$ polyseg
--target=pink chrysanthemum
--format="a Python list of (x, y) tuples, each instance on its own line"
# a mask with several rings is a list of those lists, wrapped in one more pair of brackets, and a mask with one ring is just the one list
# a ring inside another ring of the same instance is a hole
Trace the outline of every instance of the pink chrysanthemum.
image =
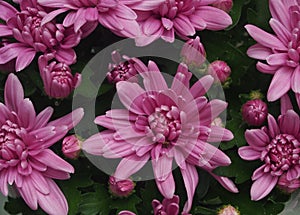
[(14, 74), (10, 74), (6, 82), (5, 89), (5, 104), (0, 103), (0, 190), (6, 197), (8, 194), (8, 185), (12, 186), (19, 192), (21, 196), (31, 209), (36, 210), (40, 206), (43, 210), (49, 214), (67, 214), (68, 210), (68, 204), (63, 194), (59, 188), (52, 179), (60, 179), (62, 180), (70, 178), (69, 173), (74, 173), (74, 168), (48, 148), (62, 138), (72, 128), (79, 122), (83, 115), (83, 109), (78, 109), (68, 115), (53, 121), (49, 122), (53, 109), (48, 107), (37, 116), (32, 103), (29, 99), (24, 99), (24, 94), (22, 86), (18, 79)]
[(208, 142), (230, 141), (233, 137), (231, 132), (224, 128), (211, 125), (212, 121), (227, 108), (227, 103), (220, 100), (209, 101), (203, 96), (213, 83), (213, 79), (210, 75), (203, 77), (190, 88), (189, 81), (192, 75), (184, 65), (180, 65), (171, 87), (167, 86), (166, 82), (155, 63), (150, 61), (148, 67), (143, 64), (139, 65), (138, 70), (143, 78), (144, 89), (136, 83), (122, 81), (117, 83), (117, 91), (120, 99), (126, 109), (115, 109), (108, 111), (106, 115), (98, 116), (94, 122), (109, 129), (94, 135), (86, 140), (83, 144), (83, 150), (91, 154), (103, 156), (107, 158), (123, 158), (113, 175), (119, 180), (126, 179), (138, 171), (151, 159), (154, 174), (158, 188), (165, 198), (174, 198), (175, 184), (172, 173), (172, 164), (174, 160), (180, 168), (187, 191), (188, 200), (183, 210), (187, 213), (191, 208), (194, 194), (198, 181), (198, 174), (196, 168), (198, 166), (208, 171), (227, 189), (233, 192), (237, 192), (235, 185), (227, 178), (214, 175), (211, 171), (219, 166), (229, 165), (231, 161), (227, 155)]
[(120, 36), (126, 37), (133, 38), (140, 35), (140, 29), (138, 24), (136, 21), (137, 16), (133, 9), (143, 10), (151, 10), (164, 0), (151, 1), (153, 0), (138, 0), (134, 1), (122, 0), (81, 0), (77, 1), (69, 0), (59, 0), (55, 1), (51, 0), (38, 0), (38, 3), (44, 6), (54, 8), (59, 8), (49, 14), (42, 22), (45, 23), (52, 19), (59, 14), (64, 12), (69, 11), (69, 12), (65, 18), (63, 24), (66, 28), (67, 27), (74, 25), (75, 32), (82, 28), (86, 29), (87, 32), (84, 32), (84, 36), (90, 33), (97, 27), (98, 23), (109, 29), (116, 34)]
[(251, 188), (251, 196), (252, 200), (260, 200), (269, 194), (274, 187), (278, 184), (283, 187), (292, 188), (299, 186), (298, 182), (300, 175), (300, 163), (299, 159), (300, 155), (300, 119), (297, 113), (292, 110), (289, 110), (278, 117), (278, 123), (272, 115), (268, 115), (268, 127), (265, 126), (259, 129), (246, 130), (245, 137), (249, 145), (240, 148), (238, 152), (241, 157), (246, 160), (255, 160), (260, 159), (264, 164), (255, 171), (252, 176), (253, 184)]
[(264, 61), (257, 63), (257, 69), (261, 72), (274, 75), (268, 91), (267, 98), (270, 101), (274, 101), (278, 99), (288, 91), (291, 89), (298, 94), (300, 93), (300, 78), (299, 51), (300, 53), (299, 46), (300, 37), (299, 24), (300, 18), (298, 14), (300, 13), (300, 5), (299, 1), (293, 0), (289, 1), (279, 0), (269, 0), (269, 6), (272, 17), (269, 23), (275, 34), (271, 34), (264, 31), (253, 25), (247, 25), (245, 26), (248, 32), (258, 43), (249, 48), (247, 53), (250, 57)]
[(15, 67), (16, 71), (21, 71), (30, 64), (38, 52), (45, 53), (52, 53), (58, 61), (63, 62), (70, 65), (76, 61), (76, 55), (73, 49), (80, 41), (81, 37), (81, 32), (75, 33), (73, 28), (66, 28), (62, 25), (51, 22), (41, 25), (41, 21), (47, 14), (42, 8), (35, 4), (35, 1), (21, 1), (20, 4), (21, 12), (18, 12), (14, 7), (2, 0), (0, 2), (0, 19), (4, 21), (7, 24), (0, 24), (0, 37), (17, 40), (14, 42), (6, 43), (0, 50), (0, 64), (4, 64), (13, 60), (16, 59), (16, 65)]
[(173, 42), (175, 38), (175, 33), (186, 40), (188, 36), (194, 36), (197, 30), (201, 31), (205, 29), (212, 30), (221, 30), (232, 24), (231, 17), (225, 12), (217, 8), (210, 5), (217, 0), (206, 0), (202, 1), (194, 0), (165, 0), (165, 2), (161, 4), (155, 9), (151, 11), (136, 11), (138, 16), (137, 20), (141, 26), (143, 34), (143, 36), (137, 39), (137, 45), (146, 45), (161, 37), (163, 39), (168, 42)]

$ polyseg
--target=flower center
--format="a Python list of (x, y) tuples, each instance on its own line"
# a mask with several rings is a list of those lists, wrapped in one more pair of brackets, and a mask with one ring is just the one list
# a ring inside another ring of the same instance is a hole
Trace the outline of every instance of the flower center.
[(16, 166), (19, 162), (21, 159), (21, 168), (27, 169), (26, 168), (28, 167), (27, 158), (28, 154), (26, 146), (22, 140), (21, 136), (26, 132), (26, 131), (21, 128), (20, 128), (15, 124), (9, 120), (7, 120), (5, 124), (3, 124), (0, 128), (0, 169)]
[(169, 107), (164, 105), (160, 107), (155, 108), (155, 112), (151, 114), (148, 118), (148, 121), (150, 128), (154, 135), (154, 141), (163, 144), (166, 148), (171, 142), (176, 141), (181, 132), (181, 127), (180, 116), (178, 108), (174, 106)]
[(289, 58), (286, 63), (287, 65), (288, 66), (293, 67), (297, 67), (299, 64), (300, 56), (299, 58), (300, 48), (300, 19), (298, 15), (300, 13), (300, 9), (299, 6), (298, 6), (294, 5), (296, 6), (291, 6), (289, 10), (290, 10), (290, 16), (291, 16), (293, 31), (292, 29), (291, 39), (289, 43), (288, 44), (288, 56)]
[(300, 165), (299, 164), (300, 147), (299, 149), (300, 144), (297, 139), (293, 136), (288, 134), (281, 134), (276, 136), (266, 148), (267, 151), (266, 151), (264, 159), (267, 165), (265, 171), (270, 171), (272, 175), (280, 176), (281, 174), (296, 165)]

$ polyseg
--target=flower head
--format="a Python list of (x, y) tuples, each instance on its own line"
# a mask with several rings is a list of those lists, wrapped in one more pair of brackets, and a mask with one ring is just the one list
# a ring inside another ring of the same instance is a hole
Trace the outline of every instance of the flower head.
[(0, 19), (4, 20), (6, 24), (1, 24), (1, 30), (0, 37), (13, 38), (17, 41), (8, 44), (1, 48), (0, 49), (0, 64), (4, 64), (16, 58), (16, 71), (21, 71), (30, 64), (35, 56), (37, 52), (46, 53), (52, 53), (58, 61), (70, 64), (74, 63), (76, 59), (75, 51), (72, 48), (78, 44), (81, 38), (81, 32), (74, 33), (73, 28), (66, 28), (61, 25), (54, 22), (49, 22), (44, 25), (40, 24), (42, 20), (47, 14), (44, 9), (33, 3), (30, 4), (31, 1), (21, 1), (20, 4), (21, 11), (19, 12), (9, 4), (1, 0), (0, 3), (0, 9), (5, 12), (0, 14)]
[(67, 158), (74, 159), (78, 157), (80, 153), (81, 149), (81, 145), (82, 141), (75, 135), (71, 135), (66, 137), (65, 137), (62, 142), (62, 151), (63, 153)]
[(200, 41), (200, 39), (198, 35), (195, 39), (191, 39), (186, 42), (183, 47), (181, 51), (181, 55), (183, 59), (184, 63), (188, 64), (186, 65), (200, 66), (203, 64), (206, 59), (206, 53), (203, 45)]
[(126, 56), (121, 57), (120, 53), (116, 50), (111, 53), (113, 62), (112, 64), (109, 64), (109, 71), (107, 74), (107, 78), (110, 83), (114, 83), (115, 84), (120, 81), (131, 81), (135, 82), (137, 81), (136, 74), (137, 76), (137, 71), (135, 67), (136, 61), (140, 61), (136, 58), (130, 58)]
[[(288, 187), (298, 180), (300, 176), (300, 164), (299, 160), (300, 152), (300, 137), (299, 133), (300, 121), (298, 114), (291, 110), (287, 110), (285, 114), (280, 115), (277, 123), (272, 115), (268, 115), (268, 127), (264, 127), (259, 129), (246, 130), (245, 137), (249, 145), (240, 148), (238, 152), (241, 157), (246, 160), (255, 160), (260, 159), (264, 164), (256, 170), (252, 175), (252, 179), (254, 182), (251, 188), (251, 198), (254, 200), (260, 200), (269, 194), (274, 187), (278, 184)], [(296, 183), (298, 187), (298, 183)]]
[(228, 13), (229, 13), (232, 8), (233, 4), (233, 1), (231, 0), (218, 0), (216, 1), (215, 1), (212, 5)]
[(48, 148), (65, 136), (67, 132), (79, 122), (83, 115), (83, 109), (78, 109), (63, 117), (53, 121), (49, 122), (53, 109), (48, 107), (39, 114), (37, 116), (32, 103), (29, 99), (24, 99), (24, 94), (22, 86), (18, 79), (14, 74), (10, 74), (6, 82), (5, 89), (5, 104), (0, 103), (0, 177), (2, 181), (0, 185), (0, 190), (6, 197), (8, 194), (8, 184), (17, 189), (21, 196), (31, 209), (36, 210), (39, 206), (46, 212), (50, 214), (67, 214), (68, 210), (68, 204), (62, 192), (52, 179), (69, 179), (69, 173), (74, 173), (74, 168), (68, 163), (55, 154), (55, 153)]
[(198, 174), (195, 166), (201, 167), (211, 173), (224, 187), (233, 192), (237, 192), (236, 186), (227, 178), (214, 175), (211, 171), (219, 166), (225, 166), (230, 164), (229, 157), (208, 142), (215, 142), (231, 140), (233, 136), (230, 131), (222, 127), (211, 125), (212, 121), (226, 108), (227, 103), (217, 99), (209, 102), (204, 95), (213, 83), (213, 79), (210, 75), (202, 78), (190, 88), (189, 81), (192, 76), (185, 65), (180, 65), (170, 89), (155, 63), (150, 60), (148, 67), (142, 63), (137, 66), (139, 72), (143, 79), (144, 89), (136, 83), (122, 81), (117, 83), (117, 90), (119, 97), (125, 108), (109, 110), (105, 115), (99, 116), (95, 119), (95, 123), (104, 126), (107, 130), (94, 135), (86, 140), (83, 144), (83, 150), (91, 154), (103, 156), (107, 158), (122, 158), (114, 174), (118, 180), (126, 179), (139, 170), (151, 159), (154, 174), (158, 188), (165, 198), (172, 199), (175, 191), (175, 183), (172, 173), (172, 164), (174, 160), (180, 168), (188, 194), (188, 201), (183, 209), (186, 214), (191, 208), (193, 197), (198, 181)]
[(231, 73), (231, 69), (226, 62), (220, 60), (216, 60), (209, 65), (208, 70), (208, 74), (212, 75), (217, 83), (217, 81), (220, 81), (221, 83), (225, 83), (226, 79), (227, 80)]
[(70, 68), (67, 64), (63, 63), (59, 63), (55, 61), (50, 61), (52, 62), (48, 63), (50, 55), (43, 55), (39, 57), (39, 66), (40, 74), (44, 84), (44, 89), (47, 95), (54, 98), (60, 99), (62, 98), (66, 98), (74, 89), (80, 85), (81, 81), (81, 74), (77, 73), (73, 76)]
[(249, 125), (256, 126), (261, 126), (267, 118), (268, 110), (266, 103), (259, 99), (253, 99), (255, 100), (250, 100), (245, 103), (242, 107), (242, 114), (243, 118)]
[(130, 179), (129, 179), (118, 181), (114, 178), (116, 177), (110, 176), (109, 181), (109, 189), (111, 193), (115, 196), (120, 197), (128, 197), (133, 191), (135, 186), (134, 182)]
[(300, 93), (300, 84), (299, 86), (300, 78), (299, 73), (300, 67), (299, 62), (299, 51), (298, 46), (300, 39), (299, 23), (300, 19), (298, 15), (300, 11), (300, 5), (299, 1), (290, 1), (287, 3), (283, 0), (269, 0), (269, 6), (272, 17), (269, 23), (275, 34), (271, 34), (264, 31), (253, 25), (246, 25), (245, 27), (250, 35), (257, 43), (248, 49), (247, 53), (250, 57), (263, 61), (257, 63), (257, 69), (261, 72), (274, 75), (268, 90), (267, 99), (270, 101), (274, 101), (278, 99), (291, 89), (298, 94)]
[(140, 38), (137, 38), (137, 45), (146, 45), (159, 38), (161, 38), (168, 42), (174, 42), (175, 37), (175, 33), (179, 36), (187, 40), (189, 36), (194, 36), (197, 30), (202, 30), (206, 29), (211, 30), (222, 30), (232, 24), (231, 17), (225, 12), (215, 7), (209, 5), (213, 1), (184, 0), (166, 0), (152, 11), (136, 11), (138, 16), (137, 20), (141, 26), (143, 34)]

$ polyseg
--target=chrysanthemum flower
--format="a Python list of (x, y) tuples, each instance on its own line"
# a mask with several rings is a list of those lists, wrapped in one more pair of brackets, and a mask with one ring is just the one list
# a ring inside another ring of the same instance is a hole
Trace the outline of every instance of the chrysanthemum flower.
[(248, 32), (257, 43), (248, 49), (247, 53), (250, 57), (263, 61), (257, 63), (257, 69), (261, 72), (274, 75), (268, 91), (267, 98), (270, 101), (274, 101), (278, 99), (288, 91), (292, 89), (296, 94), (300, 94), (300, 82), (299, 47), (300, 36), (299, 25), (300, 18), (298, 15), (300, 12), (300, 5), (299, 1), (269, 0), (269, 6), (272, 17), (269, 23), (275, 34), (271, 34), (264, 31), (253, 25), (247, 25), (245, 26)]
[(133, 81), (133, 82), (137, 81), (137, 71), (135, 67), (136, 61), (140, 63), (139, 59), (135, 58), (131, 58), (125, 55), (121, 56), (119, 52), (116, 50), (111, 53), (113, 63), (110, 63), (108, 67), (109, 72), (108, 72), (106, 76), (109, 82), (115, 84), (120, 81)]
[(16, 71), (21, 71), (30, 64), (35, 56), (37, 52), (46, 53), (52, 53), (58, 61), (63, 62), (69, 65), (76, 61), (76, 55), (73, 49), (80, 41), (81, 37), (81, 32), (75, 33), (73, 28), (66, 28), (61, 24), (57, 24), (54, 22), (49, 22), (44, 25), (41, 25), (41, 21), (47, 14), (43, 9), (34, 3), (30, 4), (31, 1), (21, 1), (20, 4), (21, 12), (17, 11), (13, 6), (2, 0), (0, 2), (0, 19), (6, 23), (4, 24), (0, 24), (0, 37), (17, 40), (5, 44), (0, 50), (0, 64), (4, 64), (16, 58), (16, 65), (15, 67)]
[(76, 32), (81, 28), (85, 28), (88, 32), (83, 33), (86, 35), (90, 33), (97, 27), (98, 23), (109, 29), (116, 34), (120, 36), (126, 37), (133, 38), (140, 35), (140, 29), (136, 21), (137, 15), (132, 9), (145, 10), (151, 10), (163, 1), (159, 0), (154, 1), (150, 0), (138, 0), (134, 1), (122, 0), (81, 0), (77, 1), (69, 0), (60, 0), (56, 1), (50, 0), (38, 0), (38, 3), (44, 6), (54, 8), (59, 8), (49, 14), (43, 21), (43, 24), (51, 20), (59, 14), (64, 12), (69, 11), (69, 12), (65, 18), (63, 24), (66, 28), (73, 25)]
[(81, 74), (77, 73), (73, 76), (70, 67), (65, 63), (56, 62), (55, 60), (52, 60), (53, 54), (45, 55), (40, 56), (38, 60), (40, 75), (43, 81), (44, 85), (44, 89), (47, 95), (53, 98), (62, 99), (68, 97), (73, 90), (79, 86), (81, 82)]
[(120, 99), (126, 109), (115, 109), (108, 111), (106, 115), (98, 116), (94, 122), (109, 129), (94, 135), (86, 140), (83, 144), (83, 150), (91, 154), (103, 156), (107, 158), (123, 158), (116, 169), (114, 175), (117, 180), (126, 179), (138, 171), (151, 159), (154, 174), (158, 188), (164, 197), (170, 199), (174, 196), (175, 184), (172, 172), (172, 164), (174, 160), (180, 168), (187, 192), (188, 201), (183, 209), (186, 214), (191, 208), (194, 194), (198, 181), (198, 174), (196, 168), (198, 166), (208, 171), (227, 189), (233, 192), (237, 192), (235, 185), (227, 178), (214, 175), (211, 171), (217, 167), (229, 165), (231, 162), (228, 156), (208, 142), (230, 141), (233, 137), (231, 132), (224, 128), (211, 125), (213, 120), (226, 109), (227, 103), (218, 99), (208, 102), (204, 95), (213, 83), (213, 79), (210, 75), (203, 77), (190, 88), (189, 81), (192, 75), (184, 65), (180, 65), (170, 89), (155, 63), (150, 61), (148, 67), (141, 63), (138, 70), (143, 79), (144, 89), (136, 83), (122, 81), (117, 83), (117, 91)]
[(263, 128), (247, 130), (245, 134), (245, 137), (249, 145), (240, 148), (238, 152), (241, 157), (246, 160), (256, 160), (260, 159), (264, 164), (256, 170), (252, 175), (252, 179), (254, 182), (251, 188), (251, 196), (252, 200), (260, 200), (269, 194), (274, 187), (278, 184), (287, 188), (295, 188), (295, 186), (299, 186), (299, 182), (295, 183), (300, 178), (300, 164), (299, 160), (300, 152), (300, 119), (297, 113), (290, 109), (278, 117), (278, 123), (272, 115), (268, 114), (268, 127), (264, 126)]
[(141, 26), (143, 34), (143, 36), (137, 39), (137, 45), (146, 45), (161, 37), (164, 40), (168, 42), (173, 42), (175, 38), (175, 33), (179, 36), (185, 39), (189, 36), (195, 35), (196, 31), (200, 31), (205, 29), (212, 30), (222, 30), (232, 24), (231, 17), (224, 11), (210, 5), (217, 0), (207, 0), (203, 1), (193, 0), (165, 0), (165, 2), (161, 4), (155, 9), (151, 11), (136, 11), (138, 18), (137, 20)]
[(0, 185), (0, 190), (4, 196), (8, 196), (8, 185), (11, 186), (19, 192), (21, 196), (31, 209), (36, 210), (40, 206), (43, 210), (49, 214), (58, 215), (56, 214), (66, 215), (68, 211), (68, 204), (62, 192), (52, 179), (64, 180), (70, 178), (69, 173), (74, 173), (74, 168), (48, 148), (65, 136), (67, 132), (79, 122), (83, 115), (83, 109), (78, 109), (63, 117), (50, 122), (49, 121), (54, 109), (48, 107), (37, 116), (32, 103), (29, 99), (24, 99), (24, 94), (22, 86), (18, 79), (14, 74), (10, 74), (6, 82), (5, 89), (5, 104), (0, 103)]

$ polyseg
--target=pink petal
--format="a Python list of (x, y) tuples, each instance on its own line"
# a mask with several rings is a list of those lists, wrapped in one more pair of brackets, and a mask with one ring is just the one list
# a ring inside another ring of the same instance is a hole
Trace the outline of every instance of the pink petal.
[(175, 182), (172, 173), (170, 173), (166, 179), (167, 180), (161, 181), (155, 180), (158, 188), (160, 192), (164, 197), (169, 199), (173, 198), (175, 190)]
[(199, 112), (200, 123), (202, 123), (202, 125), (207, 125), (210, 123), (217, 117), (227, 108), (228, 104), (222, 100), (214, 99), (210, 101), (203, 110)]
[(28, 48), (26, 45), (19, 43), (10, 43), (10, 44), (3, 46), (5, 47), (0, 48), (0, 64), (4, 64), (10, 61), (19, 56), (19, 53), (21, 53)]
[(168, 87), (165, 80), (156, 64), (152, 61), (149, 61), (148, 66), (148, 71), (139, 74), (143, 77), (143, 82), (146, 90), (149, 91), (156, 91), (167, 90), (168, 88)]
[(38, 193), (34, 187), (34, 186), (32, 183), (31, 178), (27, 177), (23, 177), (23, 180), (22, 187), (18, 188), (18, 190), (20, 194), (28, 206), (33, 210), (37, 210), (38, 208)]
[(45, 195), (49, 194), (50, 190), (47, 182), (45, 178), (42, 174), (42, 173), (36, 171), (32, 171), (32, 174), (30, 175), (32, 183), (36, 189), (38, 191)]
[(289, 41), (291, 37), (291, 32), (280, 22), (276, 19), (272, 18), (269, 23), (271, 27), (276, 34), (280, 40), (286, 44), (288, 44)]
[(58, 49), (55, 53), (55, 57), (57, 60), (57, 61), (66, 63), (66, 64), (70, 65), (74, 63), (75, 63), (76, 59), (76, 54), (74, 50), (72, 49), (67, 49), (62, 48)]
[(76, 11), (70, 11), (66, 16), (64, 19), (63, 24), (64, 27), (69, 27), (73, 25), (75, 21), (76, 13), (77, 15)]
[(46, 213), (50, 214), (54, 214), (67, 215), (68, 213), (68, 204), (66, 199), (63, 193), (62, 192), (52, 179), (47, 179), (47, 182), (50, 188), (51, 192), (47, 195), (37, 192), (38, 196), (38, 202), (40, 206)]
[(275, 186), (278, 180), (278, 177), (274, 177), (272, 176), (268, 173), (266, 173), (255, 181), (252, 185), (250, 193), (251, 193), (251, 199), (255, 201), (257, 201), (263, 198), (268, 195)]
[(268, 74), (273, 74), (271, 75), (276, 74), (274, 73), (278, 70), (279, 66), (270, 66), (270, 65), (259, 62), (257, 62), (256, 66), (257, 70), (258, 70), (263, 73)]
[(46, 149), (34, 157), (36, 158), (35, 159), (42, 163), (43, 163), (52, 168), (57, 170), (64, 171), (69, 173), (73, 173), (74, 172), (74, 168), (68, 163), (64, 160), (55, 154), (55, 153), (48, 149)]
[(281, 67), (274, 75), (269, 88), (267, 96), (268, 101), (274, 101), (278, 99), (285, 94), (286, 94), (291, 87), (291, 79), (293, 72), (293, 68), (287, 67)]
[(285, 113), (287, 114), (281, 115), (281, 117), (277, 120), (279, 121), (279, 125), (281, 132), (281, 133), (295, 135), (293, 136), (298, 136), (299, 134), (300, 123), (300, 119), (297, 113), (293, 110), (289, 110)]
[(270, 137), (275, 138), (276, 136), (276, 135), (280, 134), (280, 130), (275, 119), (272, 115), (268, 114), (267, 121), (268, 119), (268, 125), (269, 133)]
[(82, 108), (77, 108), (77, 109), (66, 115), (60, 118), (50, 122), (48, 125), (49, 126), (60, 126), (64, 125), (67, 126), (68, 130), (72, 129), (74, 127), (79, 123), (82, 118), (84, 114), (84, 109)]
[(33, 124), (35, 121), (36, 114), (34, 108), (33, 104), (32, 103), (29, 99), (25, 99), (20, 103), (20, 107), (23, 107), (18, 109), (18, 116), (21, 122), (20, 121), (20, 125), (24, 128), (32, 128)]
[[(41, 24), (42, 25), (43, 25), (53, 20), (54, 18), (60, 14), (65, 12), (69, 10), (68, 8), (60, 8), (60, 9), (49, 12), (51, 13), (46, 14), (46, 16), (42, 19)], [(37, 0), (39, 1), (41, 0)]]
[(283, 51), (287, 51), (287, 47), (276, 37), (275, 36), (264, 31), (253, 25), (252, 25), (249, 24), (245, 26), (246, 29), (250, 35), (255, 40), (262, 45), (266, 47), (275, 49)]
[(0, 18), (6, 22), (10, 19), (10, 18), (15, 17), (18, 12), (14, 7), (5, 1), (0, 1), (0, 9), (1, 13), (0, 14)]
[(37, 115), (35, 119), (34, 126), (32, 129), (35, 130), (39, 128), (43, 127), (47, 124), (53, 113), (53, 109), (52, 107), (48, 107), (46, 108)]
[(292, 110), (293, 108), (291, 101), (288, 95), (289, 94), (284, 94), (286, 95), (283, 95), (280, 99), (281, 113), (282, 115), (286, 113), (288, 110)]
[(195, 98), (205, 95), (205, 94), (209, 89), (213, 83), (214, 79), (212, 76), (208, 75), (206, 76), (205, 76), (200, 79), (191, 87), (190, 91), (191, 93), (194, 97)]
[(24, 93), (23, 88), (17, 76), (11, 73), (8, 77), (8, 78), (5, 85), (4, 96), (6, 106), (11, 110), (17, 113), (20, 103), (23, 101), (24, 97)]
[(196, 32), (194, 27), (190, 21), (186, 16), (182, 15), (179, 15), (173, 20), (175, 31), (182, 35), (187, 36), (193, 36)]
[(13, 33), (11, 28), (5, 25), (0, 24), (0, 37), (11, 36)]
[(157, 159), (156, 158), (152, 158), (152, 163), (155, 179), (160, 182), (163, 181), (165, 181), (169, 175), (172, 171), (172, 166), (173, 158), (168, 157), (165, 153), (164, 155), (163, 155)]
[(245, 135), (246, 140), (250, 146), (254, 147), (252, 148), (260, 149), (264, 147), (268, 144), (269, 144), (270, 140), (268, 136), (265, 132), (260, 129), (252, 129), (250, 130), (246, 130)]
[[(144, 11), (150, 11), (155, 9), (162, 3), (166, 1), (164, 0), (154, 0), (156, 1), (150, 0), (146, 0), (138, 1), (134, 0), (134, 5), (130, 5), (130, 8), (137, 10)], [(126, 5), (129, 4), (125, 2), (128, 0), (122, 0), (122, 3)]]
[(261, 45), (262, 44), (256, 44), (252, 46), (247, 50), (247, 55), (252, 58), (254, 58), (260, 60), (266, 60), (266, 58), (272, 54), (273, 54), (273, 53), (271, 49)]
[(194, 195), (196, 188), (198, 184), (198, 174), (196, 168), (192, 165), (187, 163), (186, 165), (186, 169), (181, 169), (181, 172), (184, 182), (187, 193), (187, 195), (188, 199), (184, 206), (183, 211), (184, 213), (188, 213), (191, 209)]
[(42, 5), (47, 7), (60, 8), (71, 7), (72, 9), (76, 9), (74, 8), (73, 8), (72, 4), (69, 4), (73, 2), (72, 1), (66, 0), (55, 1), (49, 0), (37, 0), (37, 4), (38, 3)]
[(289, 57), (287, 53), (275, 53), (277, 54), (273, 54), (267, 57), (266, 60), (269, 65), (274, 66), (285, 65), (286, 63), (289, 59)]
[(274, 0), (270, 0), (269, 2), (269, 6), (272, 17), (276, 19), (277, 20), (283, 24), (281, 25), (283, 25), (290, 30), (291, 29), (290, 20), (289, 14), (288, 5), (284, 5), (282, 1)]
[(3, 169), (0, 173), (0, 190), (3, 195), (6, 196), (8, 195), (8, 172), (4, 170)]
[(206, 23), (206, 28), (210, 30), (222, 30), (232, 24), (232, 20), (230, 16), (225, 12), (217, 8), (210, 6), (202, 6), (197, 8), (195, 14), (200, 16)]
[(121, 180), (123, 180), (127, 179), (132, 175), (141, 169), (148, 161), (150, 157), (150, 154), (146, 154), (142, 157), (139, 157), (133, 154), (134, 155), (128, 156), (122, 159), (117, 168), (114, 175), (116, 179)]
[(125, 142), (126, 141), (113, 141), (113, 140), (111, 141), (103, 147), (103, 157), (108, 158), (122, 158), (131, 155), (133, 152), (133, 147), (132, 149), (133, 144)]
[(256, 160), (260, 158), (261, 156), (261, 152), (257, 151), (250, 146), (245, 146), (240, 148), (239, 147), (238, 153), (241, 158), (245, 160)]
[(300, 93), (300, 66), (299, 66), (294, 70), (291, 80), (291, 86), (292, 90), (296, 93)]
[(234, 193), (238, 193), (239, 192), (236, 186), (235, 185), (229, 178), (216, 175), (210, 172), (210, 173), (223, 187), (229, 191)]
[(211, 126), (211, 133), (210, 133), (208, 138), (208, 142), (214, 142), (229, 141), (233, 139), (234, 137), (232, 133), (232, 132), (227, 129), (221, 127), (215, 126)]
[(82, 150), (86, 151), (88, 153), (94, 155), (102, 156), (103, 154), (103, 148), (108, 142), (109, 141), (113, 139), (113, 136), (114, 132), (107, 130), (109, 131), (104, 131), (93, 135), (87, 139), (82, 143)]
[(66, 172), (53, 169), (49, 167), (46, 168), (48, 169), (44, 172), (43, 173), (44, 176), (50, 178), (61, 180), (65, 180), (70, 178), (70, 174)]
[(136, 99), (145, 93), (145, 91), (138, 85), (139, 84), (122, 81), (117, 83), (117, 91), (120, 99), (123, 105), (129, 110), (137, 114), (144, 114), (144, 112), (141, 107), (140, 107), (134, 103), (135, 99)]

